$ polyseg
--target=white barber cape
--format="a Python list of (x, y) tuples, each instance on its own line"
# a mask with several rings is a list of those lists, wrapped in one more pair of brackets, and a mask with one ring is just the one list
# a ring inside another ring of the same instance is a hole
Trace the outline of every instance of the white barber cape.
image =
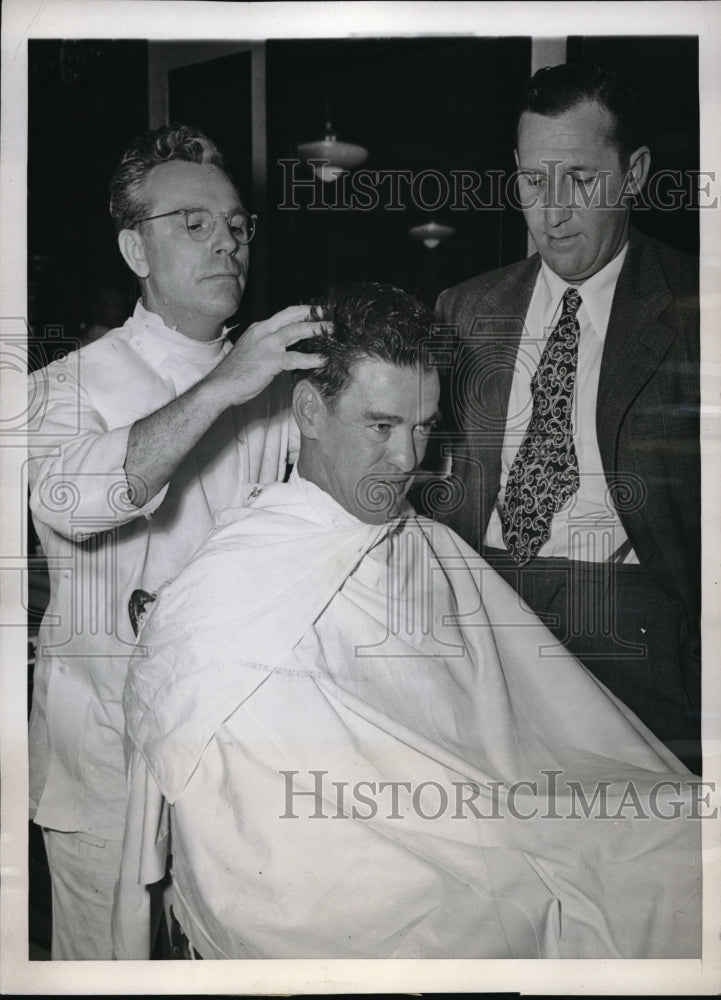
[(141, 634), (125, 690), (131, 795), (115, 918), (116, 958), (148, 957), (143, 884), (162, 878), (171, 830), (174, 914), (203, 958), (361, 958), (696, 957), (700, 950), (700, 823), (693, 821), (692, 781), (686, 769), (562, 647), (495, 572), (449, 529), (411, 514), (381, 527), (362, 523), (294, 471), (289, 483), (256, 488), (250, 507), (232, 512), (175, 580), (164, 586)]

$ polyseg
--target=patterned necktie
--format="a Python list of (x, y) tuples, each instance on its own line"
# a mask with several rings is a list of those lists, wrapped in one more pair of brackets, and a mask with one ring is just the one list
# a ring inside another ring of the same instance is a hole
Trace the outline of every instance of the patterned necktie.
[(532, 417), (509, 473), (501, 513), (503, 536), (508, 550), (519, 565), (529, 562), (549, 537), (552, 517), (579, 489), (579, 469), (572, 433), (572, 408), (576, 376), (579, 333), (579, 326), (576, 315), (582, 301), (578, 290), (571, 287), (564, 292), (562, 315), (550, 335), (531, 383), (532, 399)]

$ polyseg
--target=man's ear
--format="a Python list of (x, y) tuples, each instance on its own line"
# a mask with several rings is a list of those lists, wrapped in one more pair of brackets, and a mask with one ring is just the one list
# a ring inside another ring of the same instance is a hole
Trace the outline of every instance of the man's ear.
[(129, 229), (123, 229), (118, 235), (118, 245), (121, 253), (127, 264), (137, 277), (141, 279), (147, 278), (149, 274), (149, 265), (147, 260), (144, 241), (142, 236), (137, 230)]
[(629, 165), (628, 170), (630, 183), (628, 185), (629, 192), (633, 194), (640, 194), (644, 187), (649, 173), (651, 158), (650, 149), (646, 146), (641, 146), (632, 153), (629, 159)]
[(294, 416), (303, 437), (309, 439), (317, 439), (319, 430), (324, 426), (327, 412), (326, 403), (315, 386), (306, 379), (302, 379), (296, 383), (293, 391), (292, 406)]

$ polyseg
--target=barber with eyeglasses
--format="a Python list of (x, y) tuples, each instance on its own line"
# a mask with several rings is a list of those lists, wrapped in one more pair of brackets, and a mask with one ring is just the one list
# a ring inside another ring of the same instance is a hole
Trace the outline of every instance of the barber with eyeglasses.
[(293, 351), (292, 345), (319, 332), (305, 305), (292, 306), (250, 327), (232, 347), (223, 324), (237, 311), (246, 281), (256, 218), (245, 209), (215, 144), (195, 128), (177, 124), (143, 134), (128, 148), (112, 178), (110, 207), (123, 257), (139, 281), (141, 296), (127, 323), (32, 375), (31, 398), (40, 417), (31, 434), (29, 472), (32, 516), (50, 572), (50, 601), (39, 633), (30, 726), (31, 816), (43, 829), (52, 883), (52, 959), (111, 959), (111, 909), (119, 866), (126, 797), (121, 698), (129, 657), (134, 647), (135, 593), (151, 594), (181, 569), (213, 526), (216, 510), (241, 503), (248, 484), (282, 480), (297, 451), (297, 432), (290, 413), (288, 370), (318, 367), (323, 358)]

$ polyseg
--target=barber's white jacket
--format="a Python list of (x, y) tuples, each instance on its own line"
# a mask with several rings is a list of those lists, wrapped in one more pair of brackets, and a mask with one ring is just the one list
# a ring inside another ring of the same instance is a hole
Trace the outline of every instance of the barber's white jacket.
[(297, 430), (290, 414), (288, 384), (282, 378), (249, 404), (226, 411), (187, 457), (168, 484), (140, 511), (128, 502), (124, 464), (130, 425), (177, 397), (212, 370), (232, 347), (225, 335), (211, 342), (199, 342), (171, 329), (138, 302), (134, 315), (120, 328), (37, 373), (31, 379), (31, 411), (39, 416), (30, 438), (29, 482), (33, 520), (49, 567), (51, 594), (39, 636), (30, 731), (31, 805), (36, 823), (60, 831), (78, 831), (118, 842), (122, 837), (126, 792), (122, 745), (123, 719), (121, 696), (134, 638), (128, 613), (128, 598), (137, 587), (153, 592), (184, 565), (212, 526), (216, 509), (236, 503), (244, 484), (282, 479), (297, 447)]

